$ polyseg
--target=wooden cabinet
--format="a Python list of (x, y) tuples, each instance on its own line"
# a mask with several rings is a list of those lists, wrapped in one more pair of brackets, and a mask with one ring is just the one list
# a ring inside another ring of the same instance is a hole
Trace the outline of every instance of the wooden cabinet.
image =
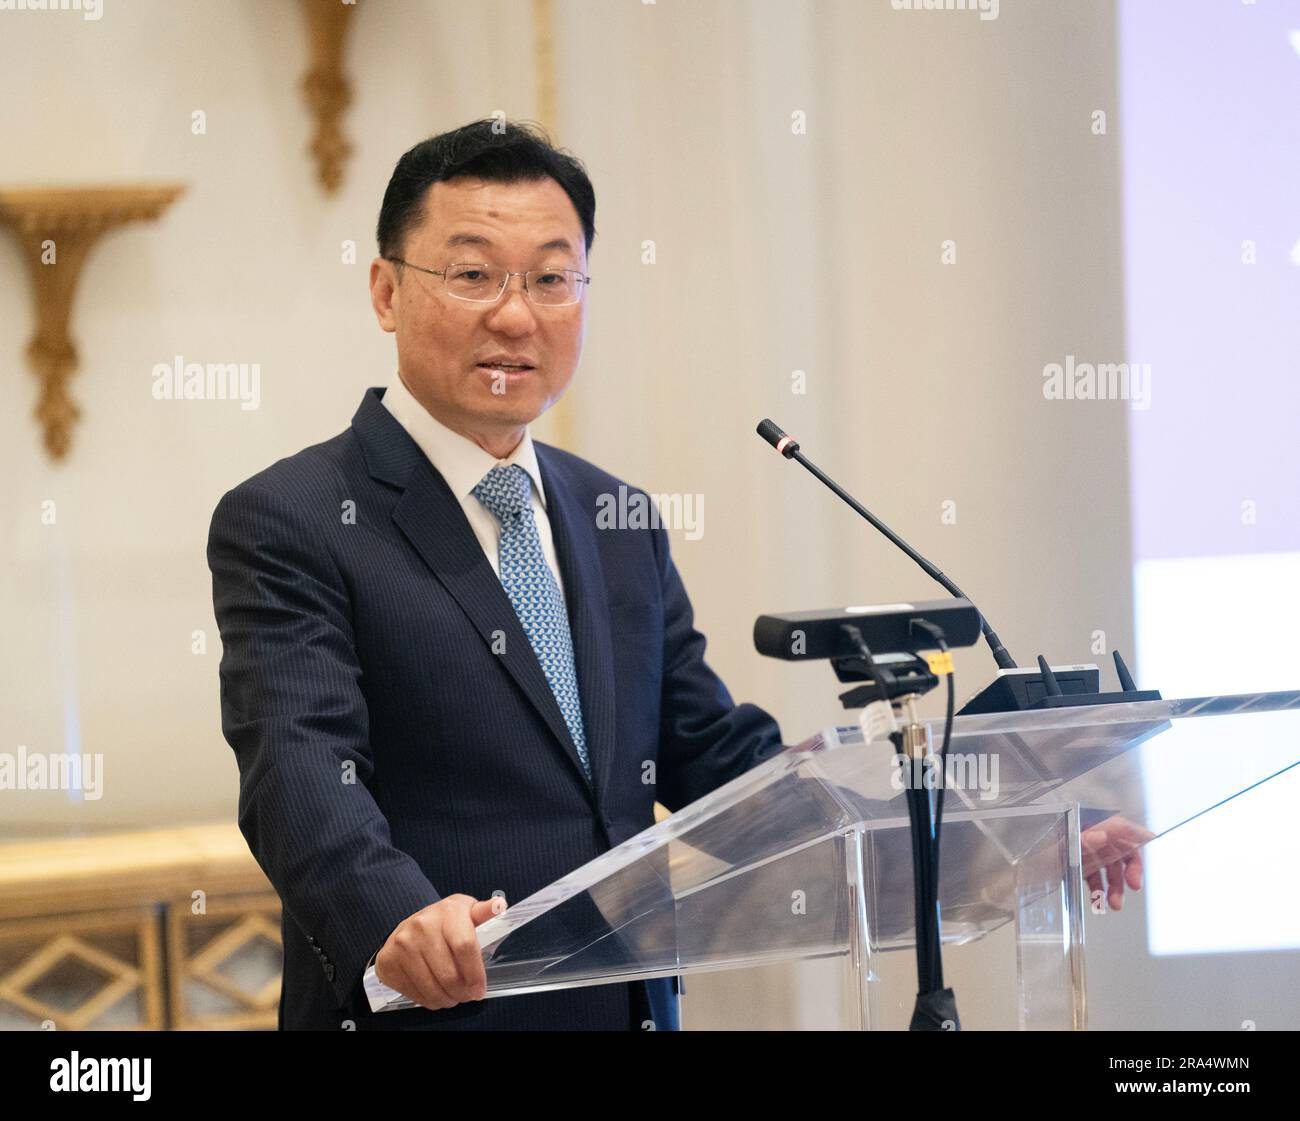
[(281, 977), (280, 904), (234, 825), (214, 825), (107, 834), (95, 837), (15, 842), (0, 845), (0, 1030), (45, 1029), (138, 1030), (275, 1029)]

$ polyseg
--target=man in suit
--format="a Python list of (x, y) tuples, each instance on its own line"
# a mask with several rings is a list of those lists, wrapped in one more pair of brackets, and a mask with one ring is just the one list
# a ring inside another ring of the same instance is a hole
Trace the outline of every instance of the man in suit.
[[(282, 1028), (401, 1028), (632, 1029), (679, 1025), (672, 979), (483, 1000), (486, 978), (474, 929), (509, 901), (521, 899), (652, 824), (655, 800), (676, 811), (781, 749), (780, 731), (766, 712), (733, 701), (711, 669), (663, 528), (604, 527), (596, 515), (625, 484), (582, 459), (532, 440), (527, 427), (563, 394), (579, 363), (585, 323), (588, 256), (594, 236), (594, 191), (580, 164), (530, 129), (481, 121), (425, 141), (401, 157), (384, 195), (369, 288), (379, 326), (395, 335), (398, 368), (385, 389), (368, 389), (348, 431), (272, 465), (226, 494), (214, 512), (208, 549), (220, 633), (222, 726), (240, 767), (240, 829), (283, 902)], [(375, 1014), (362, 981), (369, 967), (377, 979), (422, 1007)]]

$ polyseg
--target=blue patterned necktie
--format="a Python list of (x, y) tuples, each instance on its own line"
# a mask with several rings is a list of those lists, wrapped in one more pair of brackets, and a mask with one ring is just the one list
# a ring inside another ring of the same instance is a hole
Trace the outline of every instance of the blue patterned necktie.
[(587, 777), (591, 778), (569, 622), (560, 589), (545, 558), (534, 517), (531, 498), (531, 480), (524, 468), (516, 464), (508, 467), (495, 466), (473, 489), (474, 497), (500, 521), (499, 561), (500, 579), (554, 695), (577, 750)]

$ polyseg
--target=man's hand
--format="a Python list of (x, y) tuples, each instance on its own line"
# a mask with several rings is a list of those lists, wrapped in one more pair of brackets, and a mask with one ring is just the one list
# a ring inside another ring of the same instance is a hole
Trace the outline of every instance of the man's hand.
[(1116, 815), (1081, 833), (1083, 873), (1093, 898), (1103, 890), (1103, 868), (1106, 876), (1106, 897), (1109, 908), (1116, 911), (1122, 909), (1126, 886), (1136, 891), (1142, 888), (1143, 864), (1140, 846), (1155, 838), (1153, 833)]
[(500, 897), (480, 901), (462, 893), (445, 898), (408, 917), (394, 929), (375, 958), (376, 975), (381, 982), (429, 1010), (447, 1009), (463, 1001), (484, 999), (486, 995), (486, 973), (475, 930), (477, 926), (506, 909), (506, 901)]

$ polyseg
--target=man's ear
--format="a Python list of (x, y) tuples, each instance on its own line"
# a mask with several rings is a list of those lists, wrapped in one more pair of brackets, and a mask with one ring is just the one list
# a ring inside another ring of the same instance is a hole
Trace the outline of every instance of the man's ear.
[(378, 257), (372, 261), (369, 278), (371, 301), (379, 326), (386, 332), (395, 332), (397, 324), (397, 302), (399, 298), (398, 285), (395, 268), (391, 262)]

